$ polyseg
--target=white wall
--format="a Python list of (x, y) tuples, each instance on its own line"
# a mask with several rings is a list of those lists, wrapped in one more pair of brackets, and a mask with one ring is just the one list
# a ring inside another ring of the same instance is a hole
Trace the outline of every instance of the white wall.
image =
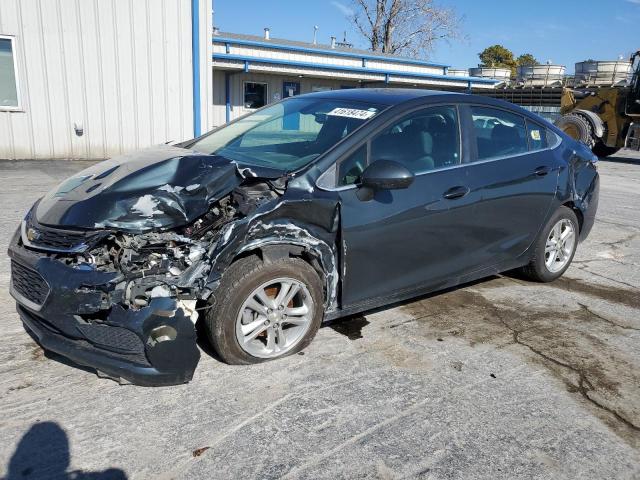
[[(300, 82), (301, 94), (311, 93), (314, 87), (327, 87), (333, 89), (339, 89), (343, 86), (358, 87), (358, 82), (351, 80), (333, 80), (314, 78), (299, 78), (295, 76), (290, 76), (255, 73), (236, 73), (231, 76), (230, 82), (231, 102), (231, 121), (254, 110), (244, 108), (244, 82), (260, 82), (268, 84), (268, 93), (269, 103), (273, 103), (283, 97), (283, 82)], [(225, 72), (214, 68), (212, 75), (213, 91), (213, 112), (210, 127), (215, 127), (226, 123)]]
[[(184, 140), (193, 136), (192, 58), (191, 47), (191, 0), (0, 0), (0, 35), (16, 35), (17, 60), (23, 112), (0, 111), (0, 158), (105, 158), (134, 149), (163, 142)], [(201, 39), (209, 34), (208, 0), (201, 0)], [(204, 82), (203, 114), (206, 125), (209, 112), (206, 107), (210, 92)], [(84, 128), (84, 134), (78, 137), (74, 130), (74, 123)], [(204, 46), (201, 58), (206, 59), (208, 49)], [(206, 63), (204, 77), (208, 79)]]

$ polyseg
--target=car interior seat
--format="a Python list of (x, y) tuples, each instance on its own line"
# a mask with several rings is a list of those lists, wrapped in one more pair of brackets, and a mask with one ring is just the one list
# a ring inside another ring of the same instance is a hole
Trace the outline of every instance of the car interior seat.
[(517, 128), (501, 124), (496, 124), (493, 128), (491, 134), (491, 140), (492, 156), (506, 155), (515, 152), (521, 144), (522, 142), (519, 134)]
[(457, 141), (458, 130), (455, 123), (442, 116), (438, 115), (429, 119), (428, 130), (433, 138), (433, 150), (432, 154), (436, 168), (452, 165), (458, 162), (458, 139)]

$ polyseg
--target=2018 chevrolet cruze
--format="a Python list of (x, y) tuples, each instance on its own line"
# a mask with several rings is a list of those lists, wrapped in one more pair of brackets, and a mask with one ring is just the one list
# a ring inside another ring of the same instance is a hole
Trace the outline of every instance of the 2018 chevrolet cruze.
[(298, 352), (310, 343), (322, 322), (466, 282), (502, 271), (520, 268), (534, 280), (548, 282), (560, 277), (569, 266), (579, 241), (587, 236), (593, 224), (598, 202), (598, 178), (593, 153), (541, 118), (509, 103), (470, 95), (413, 90), (353, 89), (297, 96), (266, 107), (199, 138), (176, 146), (154, 147), (100, 163), (63, 182), (35, 203), (13, 238), (10, 248), (12, 275), (11, 290), (24, 325), (43, 346), (112, 377), (143, 385), (165, 385), (190, 381), (199, 358), (195, 324), (201, 318), (210, 341), (222, 360), (237, 364), (257, 363)]

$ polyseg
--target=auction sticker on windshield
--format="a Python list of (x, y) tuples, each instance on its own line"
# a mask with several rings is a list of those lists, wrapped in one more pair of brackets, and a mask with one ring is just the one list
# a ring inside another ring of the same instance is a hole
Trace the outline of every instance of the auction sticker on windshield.
[(331, 116), (335, 116), (353, 118), (365, 120), (371, 118), (376, 114), (376, 110), (366, 110), (346, 108), (335, 108), (326, 115)]

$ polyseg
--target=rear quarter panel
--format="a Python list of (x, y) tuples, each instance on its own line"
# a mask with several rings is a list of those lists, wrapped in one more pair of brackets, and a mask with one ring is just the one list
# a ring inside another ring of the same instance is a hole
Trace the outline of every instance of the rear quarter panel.
[(597, 159), (588, 147), (569, 138), (562, 134), (562, 155), (567, 165), (560, 174), (558, 194), (558, 206), (571, 203), (574, 208), (578, 210), (581, 222), (580, 241), (586, 239), (594, 224), (598, 206), (599, 196), (599, 176), (597, 170)]

